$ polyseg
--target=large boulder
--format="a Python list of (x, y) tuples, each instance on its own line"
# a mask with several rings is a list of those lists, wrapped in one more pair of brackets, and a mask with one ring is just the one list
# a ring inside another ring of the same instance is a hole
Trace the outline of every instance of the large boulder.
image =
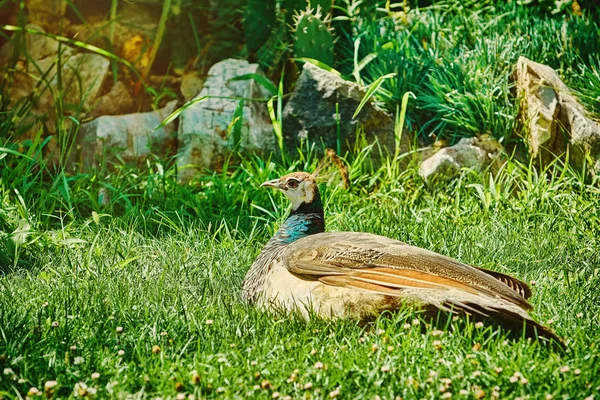
[(533, 157), (541, 156), (543, 162), (548, 162), (556, 156), (563, 155), (568, 149), (570, 162), (579, 169), (584, 164), (588, 156), (592, 159), (596, 170), (600, 170), (600, 125), (599, 121), (592, 119), (570, 90), (562, 81), (556, 71), (545, 65), (534, 62), (524, 57), (519, 57), (516, 69), (517, 93), (521, 101), (520, 118), (526, 129), (530, 152)]
[(105, 115), (119, 115), (131, 112), (134, 106), (134, 101), (126, 85), (120, 81), (117, 81), (107, 93), (98, 98), (93, 108), (89, 114), (90, 117), (97, 117)]
[(164, 128), (156, 129), (162, 121), (172, 113), (175, 109), (177, 101), (173, 100), (164, 108), (156, 111), (115, 116), (102, 116), (82, 125), (78, 133), (77, 148), (77, 161), (86, 169), (96, 168), (103, 161), (123, 161), (140, 165), (144, 163), (150, 154), (165, 156), (174, 155), (176, 147), (176, 131), (173, 123), (167, 124)]
[(248, 99), (255, 98), (269, 98), (269, 93), (253, 80), (231, 80), (236, 77), (247, 74), (260, 74), (258, 64), (251, 64), (244, 60), (227, 59), (212, 66), (201, 91), (196, 100), (205, 96), (213, 96), (185, 109), (180, 116), (179, 135), (179, 155), (177, 163), (179, 167), (179, 179), (184, 182), (190, 180), (197, 171), (203, 168), (219, 168), (223, 163), (226, 156), (237, 145), (239, 150), (258, 152), (272, 151), (275, 147), (274, 134), (264, 102), (245, 100), (243, 105), (240, 142), (236, 144), (234, 135), (229, 134), (235, 111), (241, 101), (222, 97), (232, 97)]
[(477, 138), (463, 138), (456, 145), (440, 149), (440, 150), (422, 162), (419, 170), (419, 174), (427, 183), (431, 183), (435, 181), (445, 181), (450, 180), (458, 176), (462, 168), (468, 168), (480, 170), (491, 165), (498, 168), (504, 161), (503, 152), (503, 146), (488, 135), (483, 135)]
[[(339, 125), (341, 144), (341, 149), (347, 149), (355, 143), (357, 131), (364, 131), (367, 141), (371, 142), (376, 139), (385, 148), (393, 154), (395, 149), (394, 122), (392, 117), (371, 102), (367, 103), (356, 118), (352, 117), (365, 94), (357, 84), (343, 79), (339, 76), (307, 62), (284, 109), (284, 131), (288, 145), (297, 145), (302, 137), (320, 145), (322, 141), (327, 147), (337, 148), (338, 135), (337, 130)], [(406, 133), (402, 135), (401, 151), (405, 153), (411, 140)]]

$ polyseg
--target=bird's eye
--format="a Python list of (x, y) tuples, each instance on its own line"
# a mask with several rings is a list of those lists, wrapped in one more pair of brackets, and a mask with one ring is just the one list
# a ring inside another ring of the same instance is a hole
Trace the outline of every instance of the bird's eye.
[(299, 181), (294, 179), (290, 179), (289, 181), (288, 179), (287, 185), (288, 187), (293, 189), (298, 187), (299, 183)]

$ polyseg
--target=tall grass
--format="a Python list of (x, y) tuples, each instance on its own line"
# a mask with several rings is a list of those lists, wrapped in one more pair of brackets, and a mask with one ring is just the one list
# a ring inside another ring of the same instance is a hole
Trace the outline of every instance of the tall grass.
[[(50, 394), (64, 399), (89, 388), (100, 397), (194, 395), (198, 397), (241, 396), (272, 398), (275, 391), (282, 395), (323, 397), (339, 389), (342, 397), (439, 397), (442, 386), (453, 393), (464, 391), (472, 396), (497, 390), (502, 397), (588, 396), (600, 389), (598, 355), (600, 262), (598, 255), (600, 189), (584, 181), (577, 172), (560, 165), (540, 172), (532, 165), (510, 161), (495, 175), (466, 170), (451, 184), (425, 188), (412, 161), (402, 166), (394, 160), (371, 161), (370, 147), (347, 154), (352, 190), (343, 189), (334, 169), (325, 172), (321, 188), (326, 210), (328, 229), (371, 232), (403, 240), (479, 266), (512, 274), (526, 281), (535, 281), (533, 303), (540, 321), (553, 320), (552, 327), (568, 341), (569, 350), (561, 355), (528, 340), (507, 340), (507, 332), (453, 321), (441, 338), (421, 328), (426, 322), (409, 309), (381, 318), (364, 329), (349, 321), (303, 323), (292, 316), (271, 316), (246, 307), (238, 299), (242, 277), (259, 250), (286, 215), (288, 204), (282, 197), (259, 188), (260, 183), (294, 170), (313, 170), (318, 162), (317, 153), (303, 150), (283, 163), (240, 155), (241, 165), (198, 177), (188, 186), (177, 185), (174, 171), (153, 160), (145, 170), (117, 169), (66, 179), (72, 193), (70, 214), (62, 201), (48, 216), (59, 190), (40, 182), (23, 195), (10, 182), (7, 167), (39, 166), (36, 160), (4, 150), (0, 175), (0, 259), (0, 356), (1, 370), (10, 369), (0, 382), (1, 395), (26, 394), (32, 386), (42, 390), (46, 381), (59, 382)], [(515, 373), (521, 373), (528, 383), (510, 383)], [(97, 199), (102, 190), (111, 199), (103, 205)]]
[(400, 3), (393, 9), (385, 8), (385, 1), (364, 3), (359, 7), (353, 7), (354, 1), (340, 7), (347, 18), (339, 24), (340, 38), (337, 47), (340, 53), (340, 69), (350, 77), (356, 68), (348, 61), (376, 55), (361, 70), (360, 79), (370, 84), (386, 74), (395, 73), (396, 77), (384, 83), (378, 96), (391, 112), (401, 100), (404, 93), (413, 92), (418, 99), (408, 109), (407, 124), (422, 137), (440, 137), (455, 141), (460, 138), (489, 133), (507, 143), (519, 139), (515, 122), (517, 110), (513, 96), (511, 74), (519, 56), (524, 56), (557, 69), (567, 84), (582, 94), (582, 100), (597, 117), (597, 106), (600, 92), (595, 84), (600, 54), (600, 31), (598, 10), (592, 7), (585, 10), (583, 16), (563, 14), (550, 15), (534, 5), (520, 6), (517, 1), (499, 2), (467, 2), (448, 0), (436, 2), (428, 7), (410, 9), (405, 13)]

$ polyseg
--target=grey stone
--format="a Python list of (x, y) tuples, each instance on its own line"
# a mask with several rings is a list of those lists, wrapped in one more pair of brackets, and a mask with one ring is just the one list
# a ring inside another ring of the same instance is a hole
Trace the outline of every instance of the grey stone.
[[(32, 60), (39, 60), (51, 56), (58, 53), (58, 42), (52, 38), (40, 34), (28, 33), (25, 36), (26, 39), (27, 53)], [(29, 23), (26, 27), (27, 28), (35, 31), (44, 32), (43, 28)]]
[[(91, 110), (97, 98), (103, 83), (109, 71), (109, 61), (101, 55), (90, 53), (82, 53), (71, 56), (63, 55), (66, 60), (63, 65), (62, 72), (62, 81), (63, 93), (62, 100), (64, 105), (73, 105), (82, 112)], [(41, 89), (41, 94), (33, 110), (38, 115), (44, 115), (48, 117), (46, 125), (50, 132), (55, 132), (55, 114), (49, 111), (54, 108), (54, 99), (58, 90), (58, 82), (54, 57), (49, 57), (39, 61), (37, 65), (42, 73), (48, 71), (46, 76), (49, 81), (49, 85)], [(66, 113), (73, 115), (73, 110)]]
[[(227, 154), (235, 147), (234, 136), (229, 134), (229, 128), (239, 101), (234, 99), (208, 98), (188, 108), (180, 114), (179, 136), (178, 134), (180, 152), (178, 157), (179, 179), (183, 182), (190, 180), (197, 171), (203, 168), (220, 168)], [(196, 99), (206, 96), (250, 98), (269, 98), (268, 92), (253, 80), (231, 81), (237, 76), (260, 73), (258, 65), (249, 63), (244, 60), (228, 59), (213, 65), (210, 69), (202, 90)], [(241, 138), (238, 150), (254, 152), (266, 152), (275, 149), (275, 139), (265, 103), (247, 100), (244, 102)]]
[[(32, 24), (26, 25), (26, 29), (39, 32), (41, 34), (32, 33), (28, 32), (24, 34), (25, 40), (25, 51), (20, 51), (17, 59), (25, 61), (28, 58), (34, 61), (40, 60), (58, 53), (58, 42), (52, 38), (42, 35), (45, 31), (42, 27)], [(11, 67), (10, 62), (13, 56), (14, 48), (14, 39), (4, 44), (0, 50), (0, 62), (2, 66)]]
[[(364, 92), (357, 84), (345, 80), (337, 75), (322, 69), (310, 63), (305, 63), (301, 74), (284, 110), (284, 129), (288, 145), (297, 145), (300, 138), (307, 137), (312, 142), (316, 142), (319, 146), (321, 141), (327, 146), (335, 149), (337, 144), (337, 133), (336, 104), (339, 113), (341, 141), (341, 149), (346, 149), (355, 143), (357, 130), (363, 129), (367, 140), (371, 142), (377, 139), (380, 144), (393, 154), (395, 149), (394, 126), (393, 118), (371, 102), (367, 103), (355, 120), (352, 117), (364, 96)], [(405, 131), (402, 137), (401, 152), (407, 151), (410, 140), (409, 136)]]
[(520, 57), (517, 63), (516, 72), (517, 92), (521, 102), (521, 109), (520, 119), (526, 128), (530, 152), (533, 157), (541, 156), (544, 162), (549, 162), (556, 156), (562, 155), (568, 150), (571, 164), (579, 168), (585, 163), (588, 156), (592, 158), (592, 165), (600, 159), (600, 123), (590, 117), (584, 108), (552, 68), (532, 61), (524, 57)]
[(113, 86), (110, 91), (99, 98), (90, 113), (91, 118), (105, 115), (121, 115), (132, 111), (133, 105), (133, 99), (127, 87), (121, 81), (117, 81)]
[(95, 167), (104, 160), (113, 161), (121, 160), (128, 162), (140, 164), (144, 162), (151, 153), (161, 156), (174, 154), (176, 146), (176, 132), (172, 122), (163, 128), (156, 129), (159, 124), (175, 110), (177, 101), (173, 100), (164, 108), (156, 111), (115, 116), (102, 116), (88, 123), (82, 125), (78, 134), (78, 161), (87, 169)]
[(419, 170), (419, 174), (426, 182), (430, 183), (434, 181), (445, 181), (450, 180), (458, 176), (462, 168), (468, 168), (480, 170), (490, 165), (497, 168), (501, 165), (504, 160), (503, 156), (503, 147), (494, 139), (487, 135), (483, 135), (478, 138), (462, 138), (456, 145), (440, 149), (440, 150), (422, 162)]

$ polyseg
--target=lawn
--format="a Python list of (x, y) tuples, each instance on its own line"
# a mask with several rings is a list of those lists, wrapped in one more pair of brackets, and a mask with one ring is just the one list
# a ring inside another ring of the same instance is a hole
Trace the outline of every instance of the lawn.
[[(335, 67), (346, 79), (367, 85), (392, 72), (372, 98), (392, 113), (399, 112), (402, 97), (409, 91), (414, 93), (405, 109), (407, 132), (415, 135), (415, 144), (448, 143), (488, 132), (506, 146), (508, 162), (498, 171), (465, 169), (451, 182), (426, 185), (418, 174), (419, 158), (416, 154), (380, 155), (376, 146), (353, 149), (341, 155), (349, 167), (351, 186), (345, 190), (334, 167), (328, 168), (320, 184), (328, 230), (371, 232), (429, 249), (473, 265), (509, 274), (531, 284), (533, 316), (565, 339), (566, 349), (552, 348), (490, 325), (455, 320), (441, 327), (409, 308), (385, 315), (364, 327), (351, 320), (305, 322), (293, 315), (265, 314), (240, 301), (242, 280), (256, 256), (290, 211), (285, 197), (259, 187), (261, 183), (293, 171), (313, 171), (320, 159), (316, 149), (307, 145), (265, 157), (238, 153), (222, 171), (204, 171), (186, 185), (178, 183), (174, 160), (150, 156), (144, 166), (133, 167), (117, 162), (92, 171), (72, 170), (47, 156), (50, 139), (46, 131), (24, 140), (16, 128), (30, 104), (18, 110), (6, 108), (6, 97), (0, 101), (0, 399), (93, 397), (98, 398), (251, 398), (572, 399), (600, 399), (600, 180), (570, 166), (561, 158), (546, 166), (528, 158), (511, 74), (519, 54), (555, 67), (594, 117), (600, 115), (600, 28), (597, 8), (585, 8), (581, 17), (563, 9), (554, 14), (547, 7), (551, 2), (440, 1), (428, 7), (410, 9), (373, 0), (359, 7), (352, 1), (337, 1), (332, 26), (336, 33)], [(54, 135), (64, 161), (77, 125), (63, 122), (78, 115), (61, 118)], [(284, 63), (270, 65), (262, 65), (271, 78), (280, 76)], [(260, 64), (273, 54), (264, 50), (255, 56)], [(280, 29), (288, 41), (286, 21), (281, 18)]]
[[(340, 398), (440, 398), (448, 393), (457, 398), (547, 398), (583, 398), (600, 392), (600, 316), (599, 189), (582, 182), (567, 168), (561, 175), (539, 174), (532, 168), (511, 162), (496, 178), (466, 171), (454, 184), (425, 189), (413, 164), (405, 169), (386, 165), (375, 171), (354, 164), (354, 188), (347, 191), (337, 185), (339, 178), (332, 172), (328, 185), (323, 185), (328, 229), (371, 232), (392, 237), (457, 258), (464, 262), (508, 273), (532, 284), (536, 319), (553, 327), (567, 342), (567, 351), (552, 349), (530, 340), (507, 338), (508, 332), (491, 327), (455, 322), (441, 333), (409, 309), (385, 316), (364, 328), (351, 321), (305, 323), (292, 316), (262, 314), (239, 301), (242, 278), (261, 248), (285, 215), (286, 199), (257, 188), (261, 181), (285, 172), (281, 166), (248, 159), (226, 179), (217, 173), (203, 183), (208, 190), (195, 194), (184, 207), (191, 211), (195, 205), (216, 204), (199, 210), (199, 217), (182, 217), (184, 212), (136, 211), (120, 218), (96, 212), (50, 231), (33, 230), (18, 250), (20, 259), (16, 266), (6, 268), (0, 282), (1, 363), (4, 371), (0, 387), (4, 398), (17, 398), (34, 387), (43, 392), (46, 382), (57, 382), (49, 392), (60, 398), (96, 392), (97, 397), (174, 397), (179, 393), (199, 397), (328, 397), (339, 393)], [(144, 183), (153, 177), (152, 171), (145, 172)]]

